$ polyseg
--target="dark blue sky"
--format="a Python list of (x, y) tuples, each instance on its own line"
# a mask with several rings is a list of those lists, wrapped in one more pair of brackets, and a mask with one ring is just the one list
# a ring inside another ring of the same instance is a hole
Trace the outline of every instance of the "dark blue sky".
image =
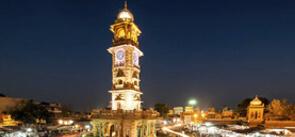
[[(140, 43), (140, 48), (145, 54), (140, 63), (142, 68), (141, 77), (141, 89), (143, 93), (144, 107), (151, 107), (157, 102), (164, 102), (171, 106), (186, 105), (188, 99), (193, 98), (197, 99), (199, 104), (204, 108), (211, 106), (219, 107), (225, 105), (234, 106), (244, 98), (259, 95), (270, 99), (275, 98), (281, 99), (286, 97), (291, 102), (295, 102), (295, 9), (295, 1), (273, 0), (128, 0), (128, 7), (135, 17), (135, 22), (141, 30), (142, 34), (139, 39)], [(107, 105), (111, 98), (108, 92), (111, 88), (111, 56), (106, 50), (111, 44), (113, 35), (109, 29), (119, 11), (123, 6), (123, 0), (0, 0), (0, 92), (13, 97), (32, 99), (39, 101), (60, 102), (64, 104), (71, 104), (79, 110), (89, 110)]]

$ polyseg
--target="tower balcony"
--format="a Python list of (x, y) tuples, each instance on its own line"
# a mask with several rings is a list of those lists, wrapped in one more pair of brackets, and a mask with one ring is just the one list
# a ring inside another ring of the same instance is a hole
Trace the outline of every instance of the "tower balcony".
[(159, 116), (159, 113), (157, 111), (149, 110), (144, 111), (140, 110), (111, 110), (102, 109), (98, 110), (94, 110), (91, 115), (92, 118), (108, 118), (112, 119), (125, 118), (132, 118), (136, 119), (149, 118), (155, 118)]
[(124, 86), (124, 84), (119, 84), (114, 86), (116, 87), (114, 88), (118, 89), (122, 89)]
[(140, 92), (140, 90), (139, 85), (135, 85), (128, 82), (129, 83), (123, 83), (121, 84), (117, 83), (113, 84), (112, 89), (113, 90), (131, 90), (136, 92)]
[(130, 44), (138, 48), (139, 48), (139, 43), (130, 39), (126, 39), (122, 38), (121, 39), (113, 40), (112, 44), (113, 46), (117, 46), (125, 44)]
[(122, 63), (118, 63), (114, 64), (114, 67), (117, 67), (124, 66), (124, 65), (123, 61)]

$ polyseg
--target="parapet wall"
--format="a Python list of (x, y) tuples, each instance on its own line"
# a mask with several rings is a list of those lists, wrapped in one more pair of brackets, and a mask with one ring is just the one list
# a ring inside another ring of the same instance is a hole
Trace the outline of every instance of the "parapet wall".
[(267, 128), (282, 128), (291, 127), (295, 127), (295, 121), (265, 121), (264, 127), (265, 126)]
[(248, 123), (248, 121), (243, 119), (206, 119), (208, 120), (204, 120), (204, 122), (209, 122), (215, 124), (229, 124), (230, 125), (240, 123), (240, 124), (244, 124)]
[(91, 119), (92, 118), (100, 118), (117, 119), (121, 118), (128, 119), (153, 119), (158, 117), (159, 115), (160, 114), (156, 111), (148, 110), (144, 111), (132, 110), (113, 110), (99, 109), (101, 110), (96, 110), (92, 111)]

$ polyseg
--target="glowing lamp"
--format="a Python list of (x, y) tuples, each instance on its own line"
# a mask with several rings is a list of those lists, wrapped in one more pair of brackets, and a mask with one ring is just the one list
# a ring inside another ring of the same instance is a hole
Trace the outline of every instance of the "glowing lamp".
[(59, 124), (63, 124), (63, 120), (59, 120), (59, 122), (58, 120)]
[(30, 128), (28, 128), (27, 131), (30, 132), (33, 130)]
[(196, 105), (197, 101), (196, 103), (196, 100), (189, 100), (188, 104), (194, 106), (192, 105)]

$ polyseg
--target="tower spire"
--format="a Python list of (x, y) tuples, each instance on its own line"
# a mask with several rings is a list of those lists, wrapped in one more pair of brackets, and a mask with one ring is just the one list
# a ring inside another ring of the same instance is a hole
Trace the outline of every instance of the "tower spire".
[(127, 9), (127, 1), (125, 1), (124, 6), (125, 9)]

